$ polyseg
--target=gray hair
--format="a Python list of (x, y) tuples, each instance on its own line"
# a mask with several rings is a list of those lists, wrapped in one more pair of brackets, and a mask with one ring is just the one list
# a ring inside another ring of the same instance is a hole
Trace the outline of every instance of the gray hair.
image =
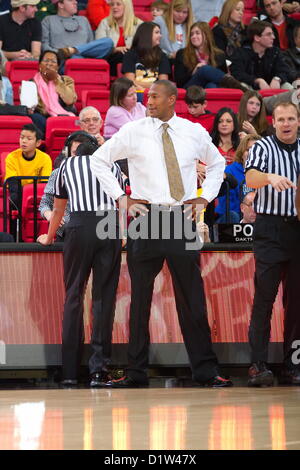
[(79, 115), (79, 119), (80, 121), (82, 120), (85, 113), (89, 111), (92, 111), (96, 113), (98, 117), (102, 120), (101, 114), (95, 107), (91, 106), (88, 106), (84, 108), (80, 111)]

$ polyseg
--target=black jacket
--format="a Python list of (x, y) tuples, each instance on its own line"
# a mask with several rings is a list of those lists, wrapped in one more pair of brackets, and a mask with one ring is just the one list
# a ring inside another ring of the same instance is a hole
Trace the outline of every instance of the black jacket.
[[(189, 81), (192, 76), (192, 72), (185, 65), (183, 61), (183, 55), (184, 49), (180, 49), (176, 55), (174, 67), (174, 76), (177, 87), (183, 88), (185, 84)], [(225, 56), (225, 54), (221, 53), (216, 56), (216, 68), (220, 69), (226, 73), (227, 71)]]
[(257, 84), (253, 81), (258, 78), (262, 78), (269, 84), (274, 77), (277, 76), (281, 79), (281, 83), (289, 81), (289, 77), (286, 63), (285, 63), (282, 51), (278, 47), (273, 47), (266, 49), (265, 53), (260, 59), (259, 57), (250, 46), (245, 46), (235, 51), (231, 58), (232, 64), (231, 62), (230, 70), (234, 78), (249, 85), (255, 89), (259, 88)]
[(291, 82), (295, 80), (300, 77), (300, 51), (295, 47), (293, 47), (283, 52), (285, 63), (286, 61)]

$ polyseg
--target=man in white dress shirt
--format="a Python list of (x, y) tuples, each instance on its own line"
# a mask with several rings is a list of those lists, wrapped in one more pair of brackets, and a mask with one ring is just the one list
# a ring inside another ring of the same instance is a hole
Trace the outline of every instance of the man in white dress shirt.
[[(231, 381), (221, 377), (216, 356), (212, 348), (210, 328), (208, 323), (205, 297), (200, 269), (199, 245), (190, 243), (190, 237), (185, 231), (178, 236), (179, 222), (193, 224), (194, 237), (197, 237), (195, 222), (191, 218), (191, 211), (187, 213), (186, 204), (193, 208), (192, 215), (197, 205), (205, 206), (216, 197), (223, 179), (225, 161), (211, 141), (210, 136), (202, 126), (176, 116), (174, 110), (178, 89), (168, 80), (160, 80), (151, 86), (148, 96), (149, 117), (126, 124), (91, 157), (91, 167), (107, 193), (119, 202), (120, 209), (127, 207), (130, 213), (141, 214), (138, 218), (133, 219), (128, 229), (127, 255), (128, 267), (131, 279), (130, 335), (128, 349), (128, 366), (125, 376), (118, 380), (110, 381), (107, 385), (116, 388), (141, 387), (148, 385), (147, 369), (150, 338), (148, 326), (155, 278), (161, 270), (166, 259), (172, 278), (179, 321), (183, 337), (191, 365), (194, 380), (201, 384), (216, 387), (227, 387), (232, 385)], [(126, 196), (111, 172), (112, 163), (121, 158), (127, 158), (130, 178), (131, 196)], [(197, 182), (196, 163), (200, 158), (207, 166), (206, 178), (203, 184), (202, 198), (197, 198)], [(134, 237), (131, 225), (136, 226), (137, 220), (147, 222), (146, 236)], [(174, 193), (174, 182), (173, 178), (175, 173), (181, 191)], [(176, 162), (169, 168), (170, 146)], [(166, 236), (164, 225), (167, 221), (170, 234)], [(164, 137), (168, 140), (167, 150)], [(158, 219), (152, 216), (158, 213)]]

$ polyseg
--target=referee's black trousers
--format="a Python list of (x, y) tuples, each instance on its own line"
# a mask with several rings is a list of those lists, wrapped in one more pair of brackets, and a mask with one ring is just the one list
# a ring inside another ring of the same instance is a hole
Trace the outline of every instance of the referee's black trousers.
[[(199, 249), (186, 250), (187, 241), (184, 237), (180, 239), (174, 239), (172, 232), (169, 239), (135, 239), (128, 238), (127, 247), (127, 260), (131, 283), (130, 334), (128, 349), (128, 362), (127, 375), (138, 381), (147, 381), (148, 356), (150, 339), (149, 330), (149, 322), (153, 290), (155, 278), (161, 270), (165, 259), (171, 274), (179, 322), (184, 341), (190, 361), (194, 379), (200, 382), (205, 381), (219, 374), (217, 359), (212, 347), (210, 328), (208, 322), (205, 297), (200, 268), (200, 254)], [(171, 233), (173, 223), (171, 214)], [(163, 213), (161, 217), (169, 217)]]
[(78, 368), (80, 364), (84, 337), (83, 304), (86, 285), (92, 270), (93, 275), (92, 288), (92, 329), (91, 342), (92, 354), (89, 360), (89, 367), (90, 373), (105, 371), (110, 361), (111, 353), (111, 344), (115, 305), (116, 291), (120, 274), (121, 242), (117, 239), (98, 239), (96, 232), (97, 223), (103, 218), (92, 212), (71, 213), (70, 221), (66, 228), (64, 247), (64, 275), (66, 294), (63, 319), (62, 352), (63, 378), (76, 379), (78, 375)]
[(300, 340), (300, 222), (294, 217), (288, 217), (261, 215), (257, 215), (253, 237), (253, 247), (255, 258), (255, 292), (252, 313), (249, 330), (249, 338), (252, 362), (262, 361), (267, 363), (268, 357), (268, 345), (270, 337), (272, 310), (281, 280), (283, 287), (284, 328), (284, 363), (287, 368), (296, 368), (291, 359), (294, 350), (293, 345), (294, 340)]

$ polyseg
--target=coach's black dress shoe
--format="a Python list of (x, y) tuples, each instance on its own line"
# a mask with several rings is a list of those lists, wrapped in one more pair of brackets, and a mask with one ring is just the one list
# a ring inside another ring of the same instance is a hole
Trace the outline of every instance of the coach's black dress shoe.
[(69, 388), (76, 387), (78, 384), (78, 380), (76, 379), (65, 379), (61, 381), (61, 386), (65, 388)]
[(283, 369), (279, 377), (279, 384), (294, 385), (300, 385), (300, 370), (296, 369)]
[(208, 380), (204, 382), (200, 382), (199, 381), (200, 385), (214, 388), (219, 388), (232, 387), (233, 385), (232, 381), (223, 377), (219, 375), (217, 375)]
[(148, 387), (149, 384), (148, 381), (142, 381), (144, 382), (136, 381), (129, 376), (125, 376), (123, 377), (115, 380), (111, 380), (106, 383), (106, 386), (110, 388), (139, 388)]
[(102, 372), (97, 372), (92, 374), (90, 377), (90, 387), (93, 388), (100, 388), (105, 387), (110, 377), (107, 372), (100, 371)]

